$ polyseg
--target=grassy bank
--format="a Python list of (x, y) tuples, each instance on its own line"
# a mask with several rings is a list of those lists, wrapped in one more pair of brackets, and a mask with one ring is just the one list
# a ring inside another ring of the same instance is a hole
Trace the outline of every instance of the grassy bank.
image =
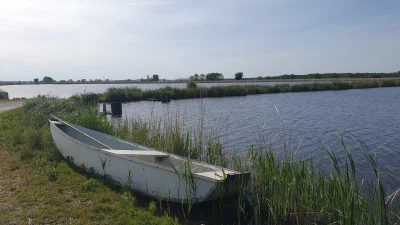
[(98, 100), (109, 102), (122, 102), (137, 101), (154, 98), (159, 99), (162, 94), (168, 93), (171, 99), (207, 98), (218, 97), (241, 96), (275, 93), (300, 92), (318, 91), (337, 90), (359, 89), (385, 87), (395, 87), (400, 86), (400, 80), (395, 80), (364, 81), (344, 82), (320, 83), (288, 85), (290, 84), (280, 84), (272, 86), (258, 85), (246, 85), (216, 86), (207, 88), (205, 87), (192, 86), (184, 89), (168, 87), (152, 90), (142, 90), (136, 87), (130, 88), (110, 88), (103, 94), (97, 94), (87, 95), (91, 101)]
[[(287, 154), (283, 160), (278, 160), (274, 149), (267, 146), (249, 146), (246, 156), (228, 156), (213, 134), (204, 132), (201, 121), (196, 128), (185, 128), (179, 121), (171, 119), (165, 123), (155, 119), (149, 120), (135, 120), (114, 126), (103, 117), (98, 115), (94, 107), (84, 104), (82, 100), (93, 98), (89, 96), (74, 96), (69, 99), (39, 98), (28, 100), (23, 108), (0, 114), (0, 130), (2, 156), (8, 159), (7, 166), (1, 166), (4, 173), (1, 185), (6, 187), (7, 194), (0, 200), (0, 204), (11, 205), (10, 210), (0, 216), (0, 221), (12, 221), (17, 219), (23, 223), (31, 218), (37, 223), (42, 223), (45, 219), (59, 223), (67, 223), (71, 218), (78, 223), (84, 224), (90, 221), (142, 224), (166, 224), (177, 223), (167, 205), (161, 206), (151, 202), (146, 203), (146, 209), (138, 208), (135, 203), (136, 195), (123, 188), (119, 188), (103, 178), (95, 177), (69, 164), (61, 158), (52, 141), (47, 121), (51, 113), (70, 122), (166, 151), (242, 171), (252, 170), (252, 180), (234, 201), (238, 214), (247, 214), (251, 209), (255, 212), (253, 221), (257, 224), (391, 224), (399, 223), (399, 202), (394, 197), (396, 193), (389, 192), (382, 187), (383, 178), (373, 156), (364, 148), (364, 154), (376, 176), (360, 182), (356, 177), (356, 169), (350, 150), (344, 141), (343, 150), (348, 157), (340, 162), (331, 149), (325, 149), (331, 159), (333, 171), (326, 173), (316, 167), (312, 160), (296, 160), (290, 149), (284, 149)], [(185, 218), (189, 218), (190, 210), (185, 209)], [(3, 181), (13, 182), (19, 180), (17, 185), (9, 184)], [(13, 175), (22, 177), (18, 179), (10, 179)], [(250, 206), (243, 203), (250, 201)], [(232, 218), (232, 213), (225, 216)], [(338, 141), (343, 141), (339, 135)], [(238, 223), (244, 222), (238, 218)], [(179, 221), (188, 222), (184, 219)]]
[(81, 169), (67, 163), (59, 154), (52, 140), (47, 120), (50, 112), (57, 113), (71, 121), (85, 125), (96, 124), (96, 130), (111, 131), (112, 127), (102, 118), (96, 116), (95, 112), (91, 107), (72, 100), (63, 100), (43, 98), (38, 98), (27, 101), (24, 107), (5, 112), (0, 114), (0, 157), (2, 161), (0, 165), (0, 219), (1, 223), (10, 224), (97, 224), (178, 224), (177, 220), (158, 210), (155, 202), (147, 202), (140, 204), (135, 196), (127, 189), (115, 186), (110, 181), (85, 172)]

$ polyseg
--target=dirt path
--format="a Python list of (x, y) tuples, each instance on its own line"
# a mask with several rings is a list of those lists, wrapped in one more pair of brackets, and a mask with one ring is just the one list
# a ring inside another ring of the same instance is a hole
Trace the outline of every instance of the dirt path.
[(0, 113), (4, 111), (10, 110), (16, 108), (20, 107), (24, 104), (23, 103), (22, 101), (0, 101)]

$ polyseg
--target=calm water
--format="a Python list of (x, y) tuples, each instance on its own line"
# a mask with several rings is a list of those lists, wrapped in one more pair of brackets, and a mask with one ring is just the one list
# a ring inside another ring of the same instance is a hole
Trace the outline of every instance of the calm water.
[[(69, 97), (75, 94), (79, 94), (87, 92), (101, 93), (105, 92), (108, 88), (113, 87), (137, 87), (143, 89), (156, 89), (168, 86), (179, 88), (185, 88), (187, 83), (183, 82), (181, 83), (163, 83), (141, 84), (70, 84), (56, 85), (52, 84), (40, 85), (13, 85), (1, 86), (1, 89), (9, 93), (9, 98), (19, 98), (23, 97), (28, 98), (35, 97), (40, 94), (41, 95), (45, 95), (50, 94), (54, 96), (63, 97)], [(253, 84), (262, 85), (267, 85), (271, 86), (273, 85), (286, 83), (291, 85), (295, 84), (314, 83), (312, 82), (247, 82), (241, 83), (200, 83), (197, 85), (207, 87), (215, 86), (238, 85), (249, 85)]]
[[(180, 121), (184, 123), (186, 127), (191, 127), (196, 130), (199, 123), (199, 118), (204, 117), (204, 124), (205, 130), (213, 132), (224, 144), (226, 151), (240, 153), (246, 152), (250, 143), (267, 145), (271, 144), (276, 150), (279, 157), (283, 157), (283, 145), (284, 139), (290, 143), (290, 149), (295, 149), (298, 145), (297, 158), (312, 158), (325, 169), (330, 169), (331, 165), (326, 152), (327, 146), (333, 149), (342, 160), (345, 155), (339, 137), (333, 130), (336, 130), (345, 136), (353, 135), (368, 146), (368, 151), (376, 154), (383, 170), (390, 172), (389, 165), (396, 173), (400, 172), (400, 156), (398, 152), (400, 148), (400, 87), (357, 90), (334, 91), (254, 95), (255, 96), (202, 99), (178, 100), (165, 104), (158, 102), (139, 102), (123, 104), (123, 118), (114, 120), (123, 120), (138, 117), (146, 120), (154, 118), (165, 120), (178, 115)], [(344, 138), (349, 145), (358, 167), (363, 176), (371, 176), (370, 167), (355, 141), (348, 137)], [(399, 181), (390, 181), (398, 185)]]

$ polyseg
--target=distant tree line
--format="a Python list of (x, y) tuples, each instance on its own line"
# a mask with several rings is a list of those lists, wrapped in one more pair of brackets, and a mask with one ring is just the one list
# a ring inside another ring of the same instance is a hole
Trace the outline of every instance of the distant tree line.
[(319, 73), (315, 73), (303, 75), (298, 75), (292, 74), (288, 75), (288, 74), (278, 76), (270, 77), (264, 77), (267, 79), (324, 79), (349, 78), (395, 78), (400, 77), (400, 71), (396, 72), (388, 73), (325, 73), (321, 74)]
[[(194, 81), (209, 81), (224, 80), (224, 76), (222, 73), (214, 72), (213, 73), (203, 74), (197, 75), (199, 74), (194, 74), (194, 75), (189, 77), (189, 80)], [(237, 80), (241, 80), (243, 77), (243, 72), (239, 72), (235, 74), (235, 79)]]
[(78, 82), (76, 83), (93, 82), (110, 82), (110, 80), (108, 79), (103, 80), (99, 79), (92, 79), (88, 80), (84, 79), (77, 80), (75, 81), (71, 79), (65, 80), (61, 80), (57, 81), (55, 80), (51, 77), (46, 76), (41, 80), (39, 80), (39, 78), (32, 79), (35, 84), (43, 83), (42, 84), (60, 83), (71, 83)]
[[(259, 79), (257, 80), (266, 79), (270, 80), (279, 79), (328, 79), (351, 78), (400, 78), (400, 71), (396, 72), (388, 73), (320, 73), (315, 73), (302, 75), (288, 74), (270, 77), (268, 76), (265, 77), (259, 76), (256, 78), (244, 78), (243, 72), (237, 72), (234, 76), (234, 80), (244, 80), (242, 79), (250, 80)], [(224, 76), (222, 73), (214, 72), (213, 73), (203, 74), (195, 74), (189, 77), (189, 80), (194, 81), (213, 81), (224, 80)], [(58, 81), (58, 83), (71, 83), (76, 82), (80, 83), (89, 82), (110, 82), (110, 79), (103, 80), (99, 79), (89, 80), (83, 79), (75, 81), (70, 79), (68, 80), (62, 80)], [(46, 76), (40, 81), (38, 78), (33, 79), (34, 84), (42, 83), (47, 84), (56, 83), (57, 81), (50, 77)], [(147, 81), (159, 81), (160, 79), (158, 73), (151, 76), (147, 74)], [(132, 81), (130, 78), (125, 81)], [(146, 81), (142, 77), (141, 81)]]

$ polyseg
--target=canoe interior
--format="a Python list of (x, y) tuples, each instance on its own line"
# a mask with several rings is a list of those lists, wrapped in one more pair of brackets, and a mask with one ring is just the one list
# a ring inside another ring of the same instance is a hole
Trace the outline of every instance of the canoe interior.
[[(132, 149), (139, 150), (147, 150), (148, 148), (128, 142), (121, 140), (109, 135), (91, 130), (74, 124), (68, 124), (83, 132), (113, 149), (128, 150)], [(93, 140), (81, 133), (66, 125), (62, 124), (55, 124), (59, 129), (68, 135), (76, 140), (86, 144), (98, 148), (103, 149), (106, 147)]]
[[(102, 145), (74, 129), (62, 123), (54, 123), (58, 128), (67, 135), (80, 142), (94, 147), (106, 152), (116, 152), (113, 154), (135, 158), (157, 164), (160, 166), (167, 168), (171, 168), (180, 172), (187, 170), (187, 159), (171, 154), (166, 157), (161, 156), (166, 153), (137, 144), (119, 139), (113, 136), (102, 133), (69, 123), (69, 125), (79, 130), (110, 147), (112, 150), (107, 149)], [(212, 165), (191, 160), (190, 167), (192, 173), (195, 174), (217, 180), (223, 180), (222, 174), (234, 174), (235, 171)], [(133, 154), (127, 154), (130, 150)], [(161, 154), (154, 154), (155, 151)], [(121, 150), (121, 154), (117, 153)], [(138, 151), (135, 155), (134, 151)], [(148, 151), (149, 154), (144, 153)]]

